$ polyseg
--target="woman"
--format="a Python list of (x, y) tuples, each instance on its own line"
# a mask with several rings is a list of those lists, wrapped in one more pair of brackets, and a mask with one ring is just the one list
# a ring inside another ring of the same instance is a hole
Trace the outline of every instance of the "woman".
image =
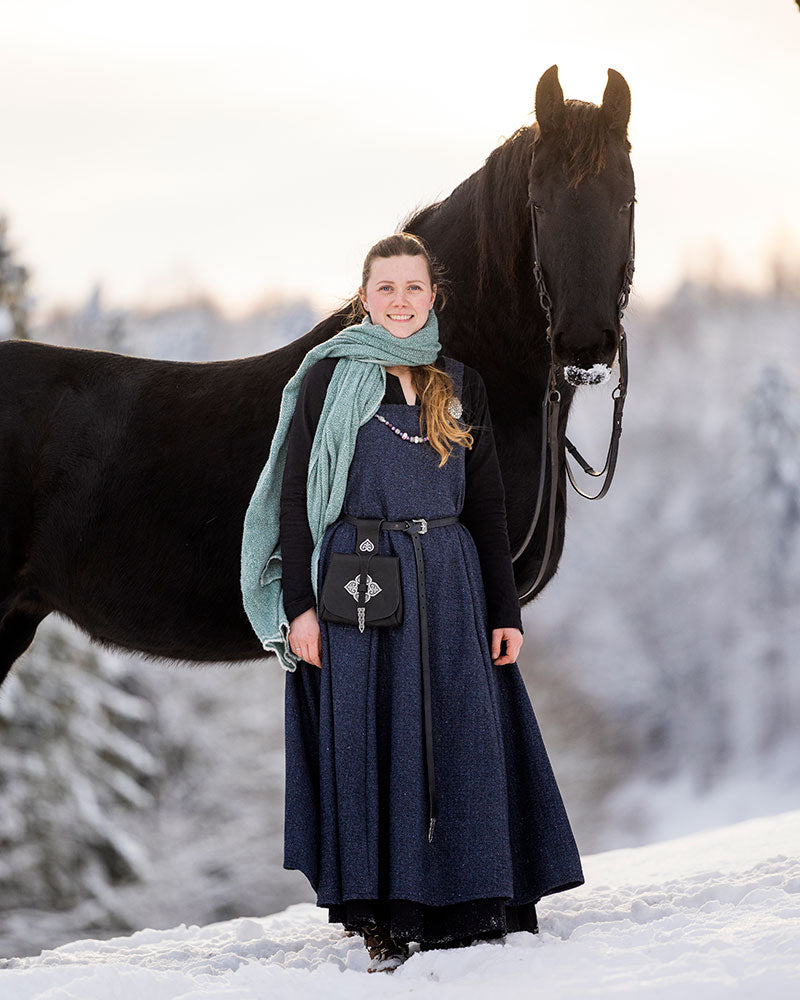
[[(523, 639), (506, 527), (504, 497), (483, 382), (475, 370), (442, 354), (434, 305), (442, 281), (420, 238), (402, 232), (380, 241), (368, 252), (351, 318), (366, 317), (308, 354), (302, 365), (286, 440), (280, 499), (280, 551), (286, 649), (261, 637), (286, 658), (286, 797), (284, 868), (304, 871), (331, 920), (363, 935), (372, 959), (370, 971), (395, 968), (409, 953), (408, 942), (419, 941), (421, 949), (452, 946), (537, 928), (535, 904), (542, 896), (583, 884), (579, 854), (516, 661)], [(404, 608), (403, 623), (391, 628), (367, 628), (318, 619), (318, 596), (334, 553), (354, 553), (360, 536), (349, 518), (384, 519), (376, 536), (379, 554), (399, 556)], [(331, 410), (346, 390), (336, 370), (348, 364), (351, 383), (364, 369), (381, 374), (378, 406), (366, 404), (367, 390), (353, 402), (358, 426), (347, 462), (344, 502), (332, 504), (342, 514), (325, 527), (319, 498), (318, 465), (331, 449), (319, 444), (323, 433), (336, 433), (349, 409)], [(368, 350), (333, 345), (338, 337), (375, 337)]]

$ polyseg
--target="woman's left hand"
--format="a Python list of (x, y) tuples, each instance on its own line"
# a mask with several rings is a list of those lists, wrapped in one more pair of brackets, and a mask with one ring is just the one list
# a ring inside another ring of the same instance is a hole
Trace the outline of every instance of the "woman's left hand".
[[(492, 630), (491, 655), (494, 664), (499, 665), (516, 662), (518, 655), (523, 643), (523, 636), (521, 630), (514, 628), (498, 628)], [(501, 657), (501, 643), (504, 639), (506, 643), (506, 653)]]

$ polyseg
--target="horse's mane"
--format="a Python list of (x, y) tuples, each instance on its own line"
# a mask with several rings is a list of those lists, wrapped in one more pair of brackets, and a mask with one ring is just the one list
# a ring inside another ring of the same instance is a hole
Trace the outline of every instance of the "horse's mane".
[[(535, 122), (519, 128), (488, 156), (484, 166), (455, 188), (449, 198), (412, 211), (397, 228), (417, 233), (446, 201), (464, 201), (469, 207), (476, 245), (468, 245), (468, 251), (476, 256), (479, 290), (488, 285), (490, 274), (510, 288), (515, 288), (519, 266), (529, 269), (530, 224), (526, 212), (520, 211), (522, 197), (527, 201), (528, 174), (535, 145), (541, 138), (539, 125)], [(600, 107), (590, 102), (570, 99), (564, 102), (565, 112), (560, 136), (569, 186), (574, 188), (586, 179), (597, 175), (605, 165), (610, 132)], [(623, 136), (626, 152), (631, 148), (628, 138)]]
[[(459, 184), (448, 198), (411, 212), (398, 228), (417, 233), (447, 200), (455, 206), (462, 205), (469, 221), (469, 231), (462, 234), (469, 237), (466, 241), (452, 232), (447, 235), (452, 249), (451, 254), (457, 256), (466, 251), (472, 257), (477, 268), (478, 289), (489, 284), (490, 273), (513, 288), (520, 255), (529, 233), (524, 212), (520, 212), (520, 192), (526, 191), (531, 151), (531, 126), (522, 126), (489, 155), (483, 167)], [(503, 238), (498, 240), (498, 233), (503, 233)]]

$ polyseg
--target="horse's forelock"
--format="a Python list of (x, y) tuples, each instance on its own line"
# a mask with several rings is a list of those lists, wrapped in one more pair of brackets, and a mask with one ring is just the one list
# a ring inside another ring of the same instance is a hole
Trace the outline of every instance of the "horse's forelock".
[[(598, 175), (606, 165), (609, 142), (614, 141), (601, 107), (592, 103), (574, 99), (564, 101), (565, 113), (558, 140), (565, 161), (568, 187), (576, 188), (585, 180)], [(534, 144), (541, 141), (541, 132), (537, 123), (532, 127)], [(625, 152), (630, 152), (631, 146), (627, 136), (623, 136)]]

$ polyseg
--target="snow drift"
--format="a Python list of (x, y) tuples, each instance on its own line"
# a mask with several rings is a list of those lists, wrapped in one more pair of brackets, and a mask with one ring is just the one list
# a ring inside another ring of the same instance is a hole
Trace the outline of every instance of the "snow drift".
[(360, 938), (344, 936), (341, 925), (327, 923), (327, 911), (304, 902), (266, 917), (236, 919), (203, 927), (182, 925), (169, 930), (147, 930), (107, 941), (81, 940), (32, 957), (0, 962), (0, 994), (7, 1000), (140, 1000), (201, 1000), (255, 1000), (260, 997), (366, 997), (413, 994), (418, 998), (483, 998), (489, 990), (505, 999), (536, 994), (552, 999), (656, 996), (663, 1000), (757, 995), (763, 1000), (800, 996), (800, 810), (642, 847), (612, 851), (583, 858), (587, 883), (578, 889), (543, 899), (539, 906), (540, 934), (516, 933), (499, 942), (482, 942), (465, 949), (419, 952), (413, 943), (411, 958), (394, 973), (367, 975), (368, 955)]

